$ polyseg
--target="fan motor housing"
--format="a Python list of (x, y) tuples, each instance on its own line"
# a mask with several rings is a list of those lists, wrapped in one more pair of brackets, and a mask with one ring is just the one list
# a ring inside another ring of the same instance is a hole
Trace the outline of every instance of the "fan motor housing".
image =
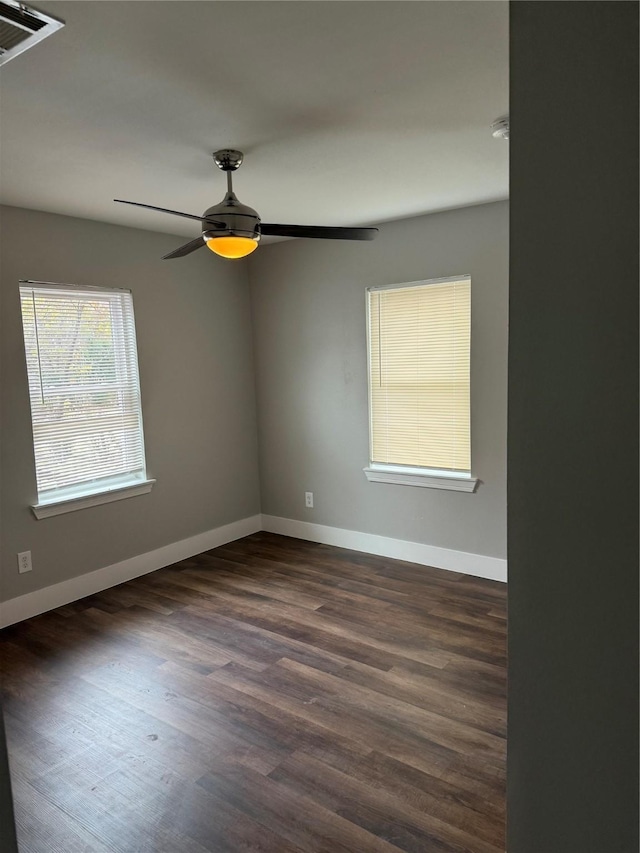
[[(260, 218), (254, 209), (239, 202), (234, 193), (228, 193), (222, 202), (204, 211), (202, 223), (204, 240), (224, 236), (236, 236), (247, 237), (256, 241), (260, 241)], [(216, 219), (225, 223), (225, 229), (211, 227), (206, 218)]]

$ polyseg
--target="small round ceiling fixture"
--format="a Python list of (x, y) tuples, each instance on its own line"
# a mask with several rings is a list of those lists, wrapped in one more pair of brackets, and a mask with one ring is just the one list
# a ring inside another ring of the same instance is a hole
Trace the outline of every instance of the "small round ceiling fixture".
[(491, 125), (492, 134), (494, 138), (501, 138), (509, 141), (509, 133), (510, 129), (509, 122), (509, 115), (504, 115), (494, 121)]

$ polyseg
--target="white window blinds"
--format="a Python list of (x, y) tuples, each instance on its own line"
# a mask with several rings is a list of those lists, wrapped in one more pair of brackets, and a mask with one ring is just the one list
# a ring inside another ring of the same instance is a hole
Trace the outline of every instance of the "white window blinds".
[(105, 491), (144, 480), (146, 475), (132, 294), (123, 290), (90, 289), (44, 284), (21, 284), (20, 291), (31, 408), (38, 494), (41, 503)]
[(470, 278), (464, 278), (368, 290), (371, 463), (470, 473)]

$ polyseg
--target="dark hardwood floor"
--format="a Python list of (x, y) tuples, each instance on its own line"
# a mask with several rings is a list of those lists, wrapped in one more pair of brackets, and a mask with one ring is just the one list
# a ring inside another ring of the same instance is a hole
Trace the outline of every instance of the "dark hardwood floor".
[(21, 853), (240, 853), (399, 853), (496, 853), (504, 850), (505, 780), (505, 587), (497, 583), (261, 532), (4, 630), (0, 636), (3, 695)]

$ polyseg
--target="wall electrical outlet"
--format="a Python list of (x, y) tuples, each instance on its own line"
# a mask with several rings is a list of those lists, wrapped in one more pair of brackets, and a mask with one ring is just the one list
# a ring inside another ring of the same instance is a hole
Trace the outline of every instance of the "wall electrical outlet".
[(313, 499), (313, 493), (311, 492), (305, 492), (305, 506), (308, 508), (313, 508), (314, 504)]
[(19, 573), (24, 573), (32, 571), (32, 566), (31, 551), (26, 551), (17, 554)]

